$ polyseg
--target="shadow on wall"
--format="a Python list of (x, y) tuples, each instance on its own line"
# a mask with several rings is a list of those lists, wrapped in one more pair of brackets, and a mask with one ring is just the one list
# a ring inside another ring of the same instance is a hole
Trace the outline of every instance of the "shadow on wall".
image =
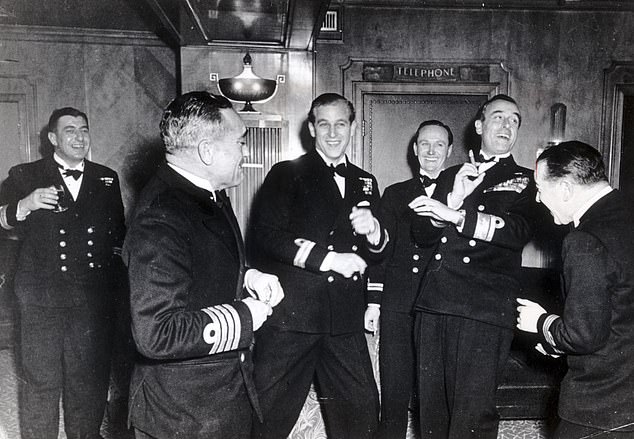
[(122, 181), (122, 189), (124, 200), (124, 205), (127, 207), (126, 212), (126, 217), (132, 213), (136, 198), (144, 187), (155, 173), (160, 164), (164, 162), (165, 158), (165, 149), (160, 139), (154, 140), (134, 145), (134, 147), (127, 151), (126, 156), (123, 158), (122, 167), (119, 173)]

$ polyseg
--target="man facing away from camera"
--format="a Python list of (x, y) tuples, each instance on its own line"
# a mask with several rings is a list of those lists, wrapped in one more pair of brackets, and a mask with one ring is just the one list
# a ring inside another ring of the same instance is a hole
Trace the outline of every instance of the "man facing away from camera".
[(381, 415), (377, 437), (386, 439), (406, 437), (410, 401), (415, 392), (415, 352), (413, 335), (414, 321), (413, 307), (425, 268), (434, 248), (424, 248), (413, 241), (411, 234), (411, 223), (415, 215), (407, 204), (420, 195), (432, 196), (437, 185), (436, 180), (452, 150), (453, 134), (448, 126), (437, 120), (428, 120), (420, 123), (412, 149), (418, 165), (417, 175), (411, 179), (389, 186), (381, 198), (379, 213), (382, 226), (387, 230), (391, 238), (385, 251), (383, 263), (368, 267), (368, 306), (365, 316), (365, 330), (375, 333), (380, 326), (379, 362), (381, 393)]
[(558, 439), (575, 439), (585, 437), (616, 438), (634, 438), (634, 225), (628, 203), (620, 192), (609, 186), (600, 152), (588, 145), (575, 140), (548, 147), (537, 159), (535, 178), (538, 192), (537, 199), (549, 209), (556, 224), (571, 224), (571, 230), (565, 237), (562, 245), (564, 306), (562, 315), (551, 314), (537, 303), (519, 298), (517, 326), (520, 330), (538, 334), (539, 342), (535, 348), (543, 354), (554, 356), (567, 355), (568, 370), (560, 385), (559, 408), (560, 422), (553, 436)]
[(285, 295), (276, 277), (246, 267), (242, 237), (225, 189), (238, 185), (243, 179), (242, 165), (246, 150), (246, 127), (227, 99), (201, 91), (188, 93), (176, 98), (165, 109), (160, 128), (166, 150), (165, 161), (141, 193), (124, 245), (123, 257), (129, 271), (132, 332), (139, 355), (132, 377), (129, 406), (131, 422), (137, 438), (249, 438), (251, 431), (252, 410), (260, 415), (252, 377), (251, 345), (254, 335)]

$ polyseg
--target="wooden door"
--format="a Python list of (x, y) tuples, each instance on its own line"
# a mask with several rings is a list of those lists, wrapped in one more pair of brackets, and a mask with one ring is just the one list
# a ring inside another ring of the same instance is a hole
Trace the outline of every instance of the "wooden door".
[(365, 165), (377, 178), (382, 191), (391, 184), (411, 178), (413, 172), (417, 172), (418, 166), (412, 147), (419, 124), (425, 120), (434, 119), (440, 120), (451, 128), (454, 138), (452, 154), (445, 163), (447, 167), (467, 161), (467, 149), (479, 146), (479, 139), (474, 130), (474, 117), (480, 105), (488, 98), (488, 94), (474, 95), (440, 94), (399, 94), (367, 93), (363, 95), (362, 129), (364, 154), (367, 158)]

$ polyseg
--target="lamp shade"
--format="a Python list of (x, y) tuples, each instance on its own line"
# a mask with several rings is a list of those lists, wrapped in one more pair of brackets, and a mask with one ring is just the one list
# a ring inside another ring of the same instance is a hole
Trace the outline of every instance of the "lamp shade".
[(241, 111), (248, 112), (256, 112), (251, 103), (264, 101), (272, 97), (276, 91), (278, 83), (274, 80), (261, 78), (254, 74), (252, 67), (252, 61), (250, 56), (247, 52), (243, 60), (244, 66), (242, 73), (235, 77), (231, 78), (223, 78), (218, 81), (218, 87), (222, 95), (233, 101), (242, 102), (246, 103)]

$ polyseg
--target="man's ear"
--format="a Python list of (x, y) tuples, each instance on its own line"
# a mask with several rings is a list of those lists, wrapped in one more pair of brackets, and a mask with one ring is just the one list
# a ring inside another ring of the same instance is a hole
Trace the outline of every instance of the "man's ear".
[(575, 189), (574, 185), (567, 179), (566, 178), (562, 178), (559, 183), (561, 191), (562, 191), (562, 197), (563, 201), (567, 202), (571, 200), (573, 198)]
[(316, 136), (314, 124), (312, 122), (308, 122), (308, 127), (311, 137), (315, 138)]
[(197, 147), (198, 154), (200, 159), (204, 164), (208, 166), (213, 163), (214, 153), (213, 145), (206, 139), (202, 139), (199, 143)]
[(475, 125), (475, 129), (477, 134), (480, 135), (482, 134), (482, 121), (480, 120), (476, 120), (474, 124)]
[(415, 142), (417, 141), (413, 142), (413, 152), (415, 157), (419, 156), (418, 155), (417, 148), (417, 142)]
[(355, 137), (354, 136), (356, 132), (357, 126), (357, 122), (355, 119), (351, 124), (351, 137)]
[(453, 145), (449, 145), (447, 152), (447, 157), (451, 156), (451, 155), (453, 151)]
[(50, 142), (53, 146), (58, 146), (57, 136), (56, 134), (52, 132), (48, 132), (48, 138)]

